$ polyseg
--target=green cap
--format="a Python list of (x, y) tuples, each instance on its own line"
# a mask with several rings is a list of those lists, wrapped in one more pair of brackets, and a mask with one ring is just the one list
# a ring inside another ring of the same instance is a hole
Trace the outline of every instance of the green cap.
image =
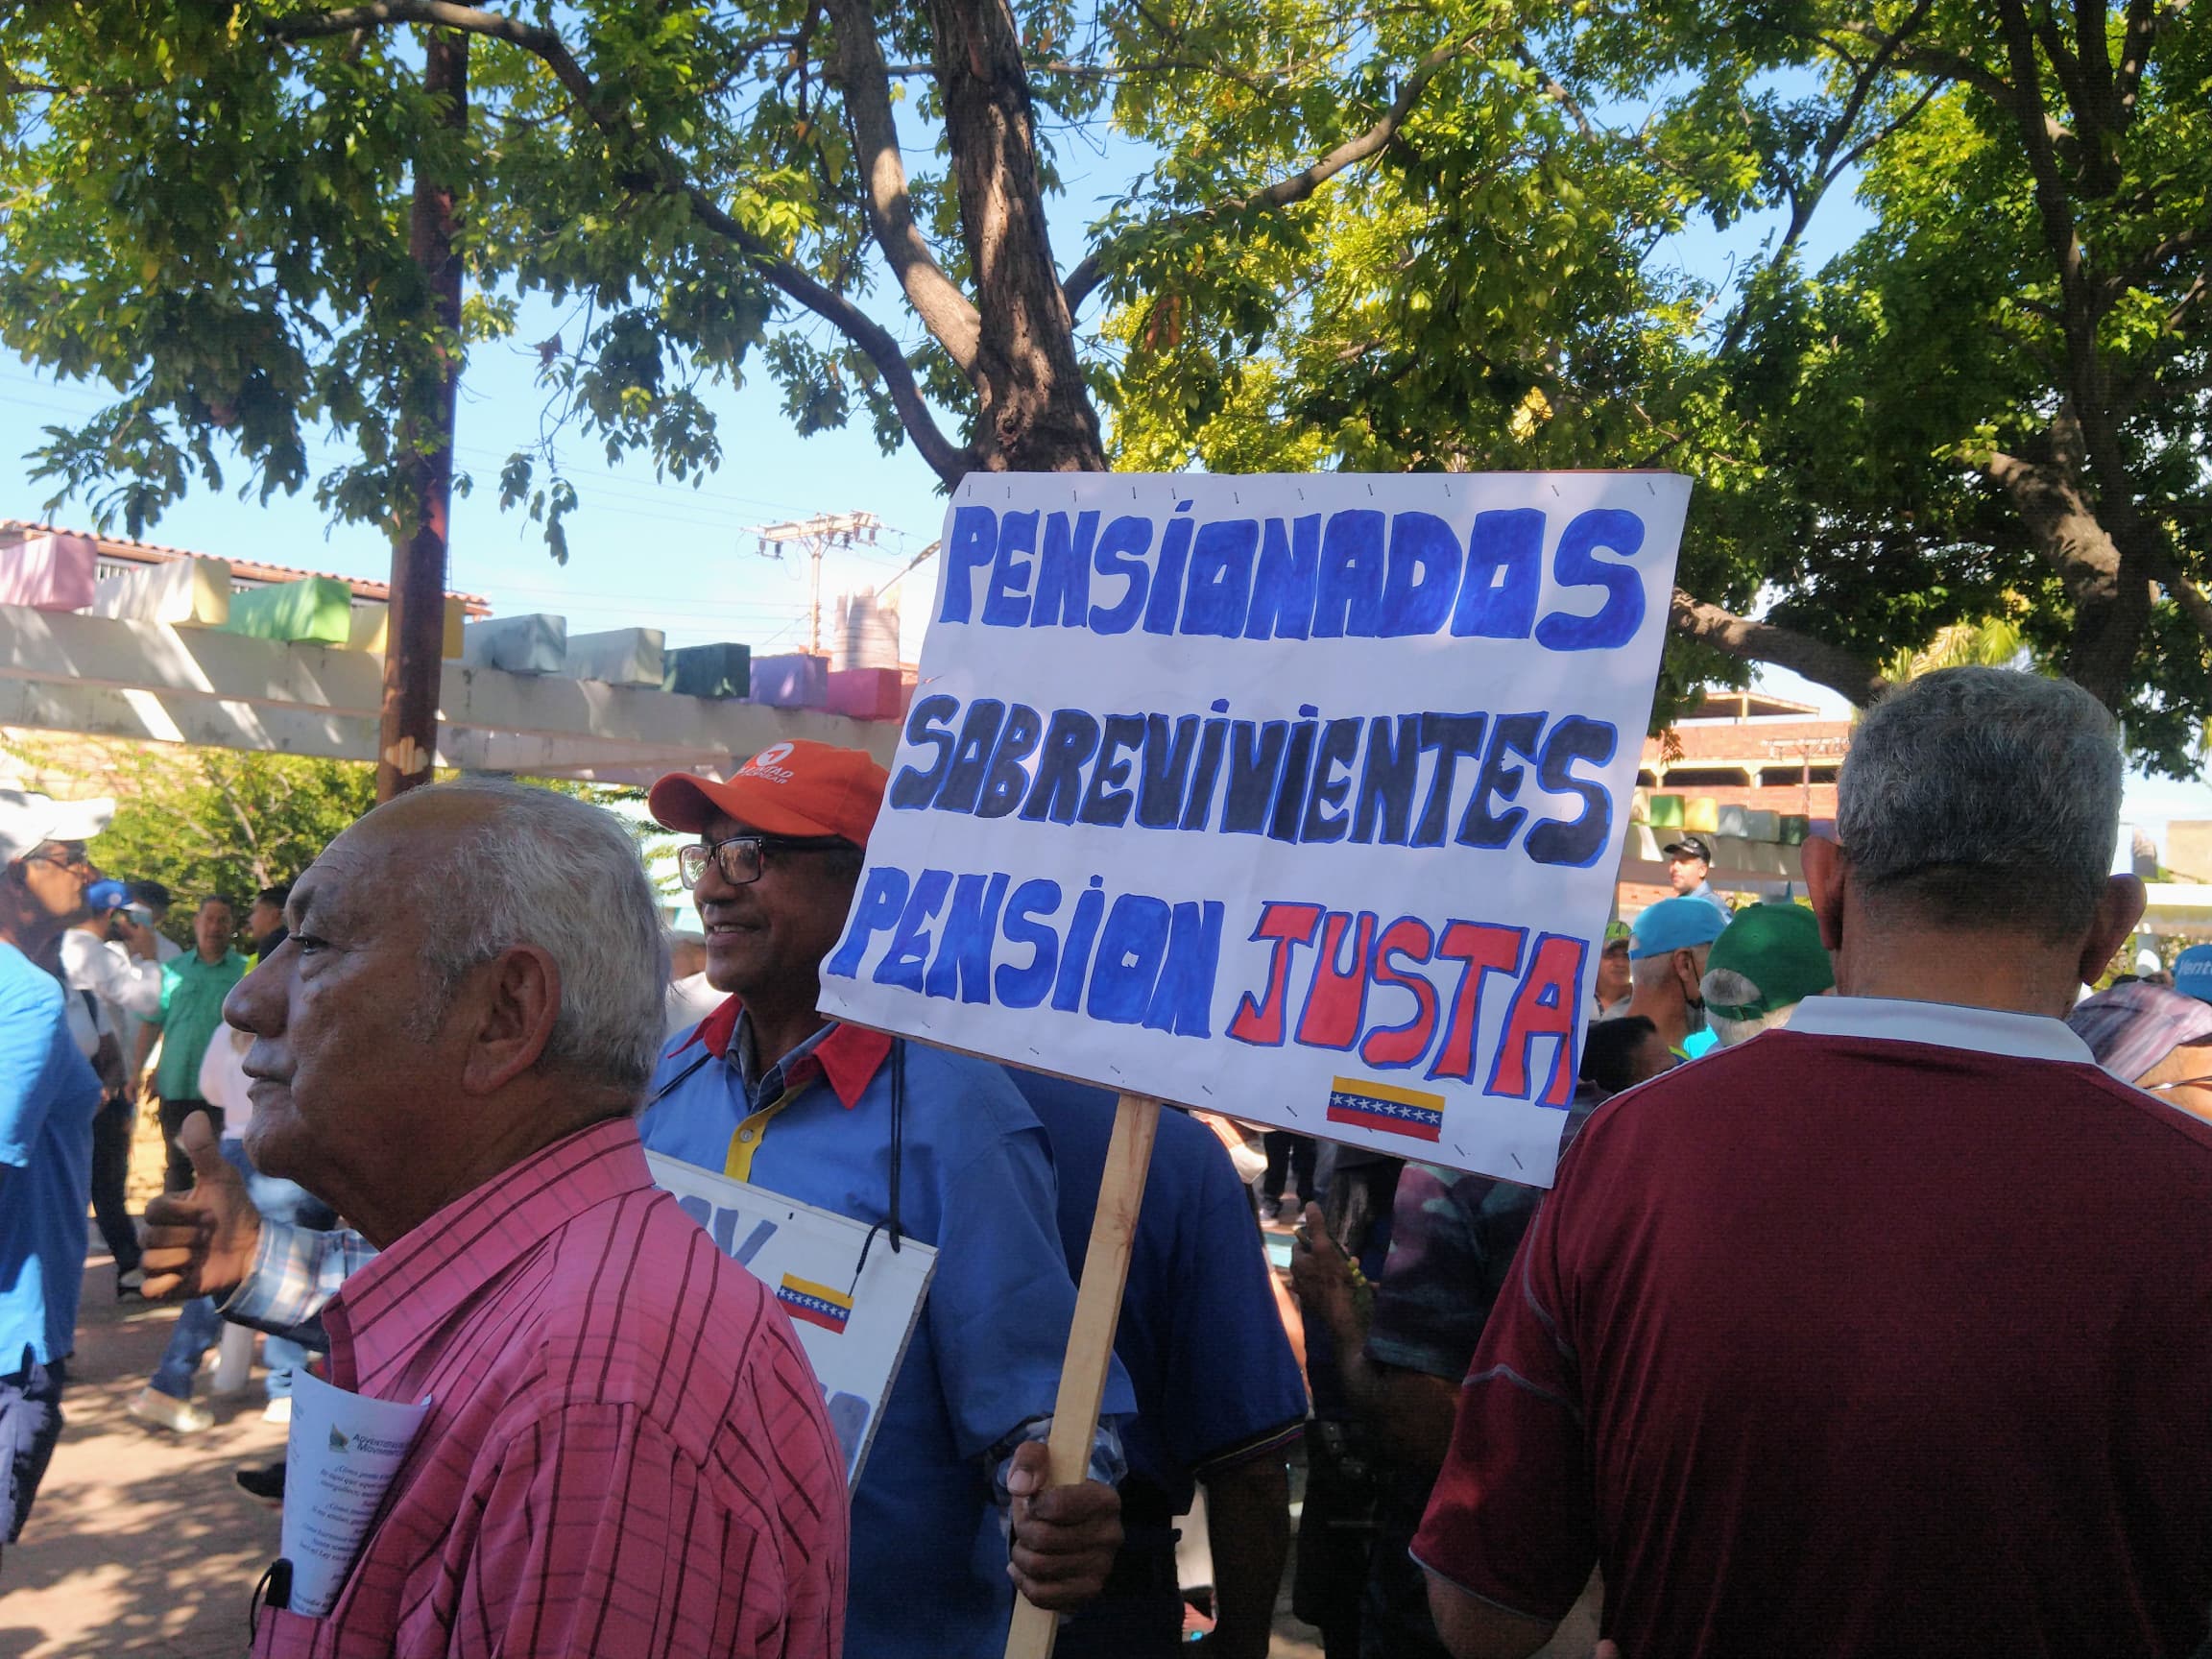
[(1739, 975), (1757, 989), (1757, 998), (1747, 1003), (1723, 1004), (1707, 996), (1708, 1014), (1730, 1021), (1751, 1020), (1834, 988), (1833, 965), (1819, 936), (1817, 921), (1808, 907), (1786, 902), (1756, 903), (1739, 911), (1710, 950), (1706, 978), (1723, 973)]

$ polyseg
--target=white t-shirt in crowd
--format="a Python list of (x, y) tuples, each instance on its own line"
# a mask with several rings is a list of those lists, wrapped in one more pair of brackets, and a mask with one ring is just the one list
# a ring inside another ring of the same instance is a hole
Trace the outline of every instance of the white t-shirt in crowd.
[(673, 1037), (690, 1029), (727, 999), (727, 994), (714, 990), (707, 981), (703, 972), (672, 981), (666, 995), (666, 1036)]
[(199, 1097), (224, 1111), (223, 1140), (242, 1140), (253, 1110), (249, 1091), (250, 1080), (243, 1069), (243, 1059), (252, 1041), (251, 1034), (226, 1022), (208, 1045), (199, 1073)]
[[(71, 927), (61, 935), (60, 953), (64, 981), (72, 991), (90, 990), (108, 1009), (118, 1023), (123, 1016), (144, 1019), (158, 1012), (162, 983), (161, 957), (150, 962), (134, 956), (119, 942), (104, 939), (78, 927)], [(173, 953), (177, 949), (162, 939)]]

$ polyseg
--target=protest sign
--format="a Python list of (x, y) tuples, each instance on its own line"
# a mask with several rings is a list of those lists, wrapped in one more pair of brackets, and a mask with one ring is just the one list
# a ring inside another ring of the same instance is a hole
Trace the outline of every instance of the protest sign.
[(1667, 621), (1690, 481), (1671, 474), (969, 477), (952, 499), (920, 678), (847, 926), (824, 967), (822, 1008), (835, 1017), (1118, 1089), (1535, 1185), (1551, 1181)]
[(857, 1482), (886, 1399), (922, 1308), (936, 1261), (936, 1249), (905, 1238), (895, 1252), (884, 1231), (662, 1155), (646, 1153), (654, 1179), (708, 1232), (717, 1246), (758, 1279), (789, 1315), (822, 1393), (845, 1463), (849, 1486)]

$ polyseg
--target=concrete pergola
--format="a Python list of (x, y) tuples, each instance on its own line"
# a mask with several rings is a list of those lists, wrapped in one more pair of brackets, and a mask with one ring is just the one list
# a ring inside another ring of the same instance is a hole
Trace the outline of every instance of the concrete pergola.
[[(374, 761), (382, 663), (373, 652), (260, 638), (197, 627), (0, 604), (0, 725), (118, 738)], [(745, 757), (781, 739), (809, 738), (868, 751), (888, 762), (899, 730), (897, 722), (854, 720), (816, 710), (774, 708), (548, 673), (519, 673), (450, 660), (444, 665), (437, 746), (438, 764), (464, 769), (639, 784), (670, 769), (725, 775)]]

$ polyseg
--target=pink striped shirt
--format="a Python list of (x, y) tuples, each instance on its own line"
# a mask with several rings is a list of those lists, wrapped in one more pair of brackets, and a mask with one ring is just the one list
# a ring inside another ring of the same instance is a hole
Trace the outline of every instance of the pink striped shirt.
[(332, 1342), (330, 1381), (380, 1399), (436, 1401), (336, 1607), (323, 1621), (264, 1609), (255, 1623), (255, 1655), (370, 1656), (695, 1655), (836, 1659), (844, 1618), (847, 1514), (841, 1461), (807, 1363), (775, 1301), (652, 1183), (632, 1120), (602, 1123), (550, 1146), (441, 1211), (358, 1271), (322, 1315)]

